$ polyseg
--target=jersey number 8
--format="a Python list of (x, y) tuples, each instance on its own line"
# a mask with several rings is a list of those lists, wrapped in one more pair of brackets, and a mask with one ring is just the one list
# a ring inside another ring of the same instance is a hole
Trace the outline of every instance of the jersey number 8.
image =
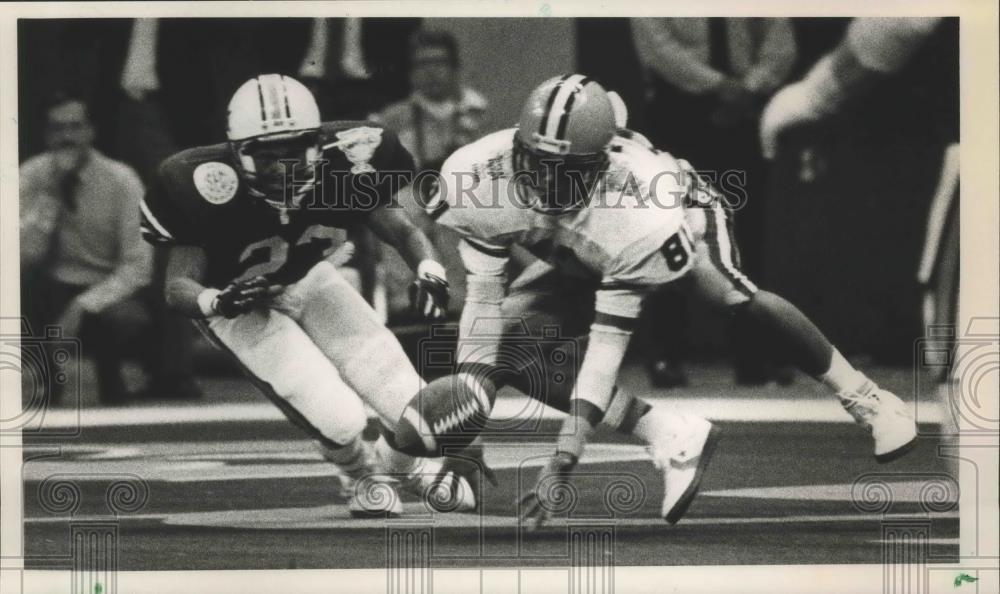
[(680, 230), (665, 241), (660, 250), (664, 257), (670, 271), (674, 272), (678, 272), (684, 269), (687, 265), (690, 259), (691, 247), (691, 242), (686, 227), (682, 226)]

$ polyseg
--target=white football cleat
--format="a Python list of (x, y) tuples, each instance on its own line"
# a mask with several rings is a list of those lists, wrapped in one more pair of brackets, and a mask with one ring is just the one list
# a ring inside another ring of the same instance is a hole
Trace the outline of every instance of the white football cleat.
[(718, 436), (718, 430), (707, 420), (689, 415), (682, 415), (683, 423), (679, 424), (678, 431), (668, 439), (650, 449), (654, 464), (664, 473), (664, 484), (665, 492), (660, 515), (670, 524), (676, 523), (686, 512), (698, 491), (702, 477), (714, 451)]
[(354, 491), (348, 503), (349, 512), (352, 517), (364, 517), (395, 518), (400, 516), (403, 511), (401, 500), (395, 486), (395, 481), (383, 475), (373, 474), (354, 480)]
[(408, 492), (416, 495), (434, 510), (440, 512), (468, 512), (476, 509), (476, 499), (474, 491), (466, 478), (457, 474), (453, 470), (444, 470), (444, 464), (441, 459), (420, 458), (416, 468), (405, 478), (400, 483), (402, 488)]
[(370, 442), (359, 439), (342, 448), (332, 449), (319, 442), (315, 443), (323, 457), (337, 466), (343, 472), (337, 491), (338, 495), (348, 497), (348, 509), (352, 517), (396, 517), (402, 514), (403, 508), (394, 480), (380, 471), (378, 456)]
[(888, 391), (880, 388), (873, 382), (869, 381), (855, 393), (841, 393), (837, 395), (846, 411), (861, 425), (870, 431), (874, 440), (874, 454), (877, 462), (884, 463), (897, 459), (909, 451), (916, 445), (917, 427), (911, 410), (900, 398)]

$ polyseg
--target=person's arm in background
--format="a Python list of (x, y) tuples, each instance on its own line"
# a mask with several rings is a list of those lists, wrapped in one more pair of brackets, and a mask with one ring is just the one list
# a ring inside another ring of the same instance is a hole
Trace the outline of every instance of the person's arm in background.
[(792, 69), (797, 55), (797, 49), (791, 20), (787, 18), (770, 18), (759, 21), (765, 29), (762, 41), (757, 50), (753, 65), (743, 77), (743, 84), (751, 92), (757, 94), (768, 94), (784, 82)]
[(714, 69), (678, 40), (671, 30), (670, 23), (671, 19), (663, 18), (635, 18), (630, 19), (634, 37), (639, 54), (648, 67), (666, 81), (692, 94), (701, 94), (715, 91), (729, 80), (724, 74)]
[(819, 121), (835, 113), (850, 99), (857, 96), (887, 74), (900, 70), (934, 31), (941, 18), (858, 18), (852, 21), (843, 42), (814, 65), (805, 78), (782, 89), (770, 100), (763, 113), (761, 121), (761, 144), (766, 157), (773, 158), (776, 152), (778, 138), (786, 129), (802, 124)]
[(43, 191), (38, 178), (42, 170), (44, 156), (29, 159), (19, 167), (19, 227), (20, 243), (19, 247), (22, 275), (27, 274), (28, 270), (40, 264), (45, 256), (51, 241), (59, 215), (60, 205), (55, 197)]
[(142, 240), (140, 232), (140, 199), (145, 191), (139, 177), (130, 169), (125, 169), (118, 191), (108, 196), (108, 199), (116, 198), (117, 228), (108, 231), (109, 240), (116, 241), (119, 249), (118, 264), (112, 273), (100, 282), (90, 287), (77, 297), (77, 301), (87, 313), (98, 313), (109, 306), (126, 300), (137, 291), (150, 283), (152, 263), (152, 247)]

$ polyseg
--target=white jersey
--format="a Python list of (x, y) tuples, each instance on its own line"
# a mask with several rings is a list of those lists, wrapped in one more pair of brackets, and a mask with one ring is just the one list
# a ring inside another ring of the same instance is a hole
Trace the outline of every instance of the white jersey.
[[(440, 190), (429, 206), (432, 214), (439, 223), (457, 230), (471, 246), (488, 255), (505, 258), (508, 247), (517, 244), (566, 273), (599, 282), (598, 311), (606, 304), (609, 314), (628, 317), (638, 317), (641, 295), (652, 288), (675, 280), (690, 269), (694, 255), (690, 230), (685, 220), (684, 199), (688, 190), (688, 177), (681, 164), (666, 153), (658, 153), (642, 142), (619, 134), (608, 146), (609, 165), (604, 176), (590, 193), (587, 206), (552, 215), (529, 208), (517, 183), (512, 160), (514, 128), (496, 132), (458, 150), (443, 165)], [(464, 259), (470, 273), (475, 274), (476, 258)], [(609, 302), (601, 294), (621, 297)]]

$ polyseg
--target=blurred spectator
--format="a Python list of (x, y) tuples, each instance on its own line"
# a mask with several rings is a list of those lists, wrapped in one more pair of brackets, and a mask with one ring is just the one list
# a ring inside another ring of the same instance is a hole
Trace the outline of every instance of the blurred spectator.
[[(796, 47), (790, 20), (781, 18), (634, 18), (631, 23), (636, 50), (651, 82), (646, 124), (651, 141), (659, 148), (686, 159), (716, 182), (727, 172), (736, 172), (743, 191), (728, 196), (736, 210), (736, 238), (742, 254), (742, 269), (753, 278), (761, 276), (766, 192), (766, 167), (758, 149), (756, 128), (759, 112), (769, 94), (783, 82), (794, 64)], [(678, 338), (684, 335), (685, 303), (669, 289), (651, 297), (649, 331), (672, 339), (651, 342), (661, 350), (652, 354), (649, 367), (654, 383), (663, 386), (683, 384), (686, 380), (678, 364), (684, 350)], [(758, 359), (756, 354), (768, 350), (759, 348), (750, 329), (732, 328), (737, 383), (762, 384), (772, 377), (771, 363)]]
[(413, 93), (407, 98), (389, 106), (373, 117), (398, 133), (403, 145), (411, 152), (419, 168), (437, 170), (448, 156), (456, 149), (476, 139), (481, 135), (483, 118), (487, 105), (486, 99), (477, 91), (461, 84), (458, 48), (453, 35), (443, 32), (418, 32), (411, 40), (409, 64), (409, 78)]
[(83, 338), (83, 352), (95, 356), (101, 402), (116, 403), (126, 400), (127, 392), (121, 373), (122, 358), (135, 344), (147, 319), (144, 305), (138, 300), (138, 292), (149, 284), (151, 257), (150, 247), (141, 240), (139, 230), (139, 203), (144, 187), (135, 172), (123, 163), (107, 158), (92, 146), (94, 134), (85, 103), (76, 97), (58, 96), (49, 104), (46, 131), (47, 151), (23, 163), (20, 168), (22, 306), (35, 332), (47, 325), (59, 325), (66, 336)]
[[(913, 340), (926, 334), (928, 324), (949, 324), (954, 320), (958, 286), (958, 228), (957, 205), (959, 26), (957, 18), (859, 18), (851, 20), (834, 45), (808, 65), (802, 79), (777, 91), (762, 114), (760, 140), (764, 153), (773, 158), (777, 181), (770, 218), (783, 228), (794, 224), (794, 233), (770, 238), (769, 252), (776, 274), (768, 281), (809, 310), (843, 348), (871, 355), (882, 362), (908, 364)], [(853, 262), (848, 273), (830, 265), (833, 253), (838, 262)], [(835, 300), (840, 314), (825, 306)], [(836, 230), (850, 227), (849, 239)], [(923, 247), (920, 229), (927, 226)]]
[[(298, 44), (300, 39), (305, 41), (296, 70), (287, 73), (306, 83), (316, 98), (324, 120), (362, 120), (389, 102), (401, 98), (407, 91), (408, 83), (403, 67), (407, 58), (407, 40), (411, 32), (419, 26), (420, 19), (408, 18), (386, 19), (349, 17), (345, 18), (310, 18), (308, 33), (288, 42)], [(378, 276), (377, 265), (380, 245), (366, 227), (350, 230), (349, 237), (357, 250), (345, 267), (357, 271), (348, 277), (365, 299), (384, 312), (377, 302)], [(267, 71), (286, 73), (281, 67)]]
[[(628, 128), (645, 133), (647, 128), (645, 121), (645, 106), (648, 87), (633, 39), (631, 18), (575, 18), (575, 26), (577, 71), (597, 81), (607, 90), (616, 92), (631, 109), (628, 115)], [(602, 43), (593, 43), (594, 39), (600, 39)]]
[[(478, 138), (482, 132), (482, 123), (488, 104), (482, 94), (461, 84), (459, 49), (453, 36), (445, 32), (422, 31), (413, 35), (410, 42), (409, 75), (412, 91), (408, 98), (388, 106), (382, 112), (372, 115), (372, 119), (381, 123), (398, 134), (402, 143), (413, 155), (419, 170), (438, 170), (446, 158), (456, 149)], [(415, 197), (422, 200), (423, 188), (402, 192), (401, 204), (434, 242), (441, 253), (442, 263), (450, 270), (463, 270), (457, 250), (458, 238), (452, 230), (432, 224), (427, 220)], [(382, 249), (382, 262), (380, 267), (389, 316), (398, 319), (408, 311), (407, 289), (411, 279), (410, 269), (393, 250)], [(454, 287), (452, 305), (455, 312), (460, 309), (464, 296), (462, 275), (452, 275), (449, 281), (460, 286)]]
[[(163, 53), (177, 36), (178, 29), (169, 24), (165, 29), (165, 46), (160, 43), (162, 19), (133, 19), (131, 25), (118, 84), (120, 89), (119, 114), (117, 123), (116, 146), (125, 159), (137, 169), (144, 180), (150, 182), (161, 162), (177, 150), (176, 136), (190, 140), (210, 138), (210, 128), (191, 129), (200, 127), (197, 113), (214, 113), (211, 109), (196, 112), (183, 109), (186, 117), (177, 117), (176, 100), (180, 93), (169, 91), (185, 84), (176, 78), (177, 71), (170, 68), (170, 57)], [(201, 393), (193, 379), (194, 330), (187, 319), (169, 310), (163, 298), (166, 275), (165, 251), (154, 248), (152, 286), (147, 295), (154, 328), (156, 356), (152, 382), (147, 397), (176, 398), (200, 397)], [(162, 69), (166, 76), (168, 93), (164, 95), (159, 73)], [(192, 41), (192, 45), (203, 49), (207, 46)], [(172, 114), (173, 126), (168, 119), (168, 114)]]
[(769, 102), (762, 116), (760, 136), (763, 152), (767, 158), (773, 158), (776, 152), (778, 138), (784, 130), (825, 119), (842, 110), (845, 103), (863, 94), (882, 78), (901, 70), (916, 52), (938, 27), (941, 18), (859, 18), (851, 22), (844, 40), (832, 51), (820, 59), (810, 70), (804, 79), (781, 89)]
[[(752, 122), (766, 98), (784, 81), (795, 61), (796, 49), (791, 23), (785, 18), (638, 18), (632, 19), (632, 29), (638, 54), (650, 78), (651, 90), (648, 130), (655, 144), (688, 160), (700, 168), (710, 168), (731, 141), (727, 136), (723, 142), (718, 130), (734, 127), (737, 123)], [(744, 168), (741, 163), (731, 168)]]
[[(420, 24), (420, 18), (352, 18), (330, 19), (311, 19), (309, 34), (299, 38), (307, 40), (297, 71), (287, 73), (301, 79), (316, 94), (324, 119), (362, 119), (390, 102), (398, 100), (406, 95), (409, 85), (405, 70), (409, 49), (407, 41)], [(279, 69), (269, 69), (274, 72), (285, 72)]]

